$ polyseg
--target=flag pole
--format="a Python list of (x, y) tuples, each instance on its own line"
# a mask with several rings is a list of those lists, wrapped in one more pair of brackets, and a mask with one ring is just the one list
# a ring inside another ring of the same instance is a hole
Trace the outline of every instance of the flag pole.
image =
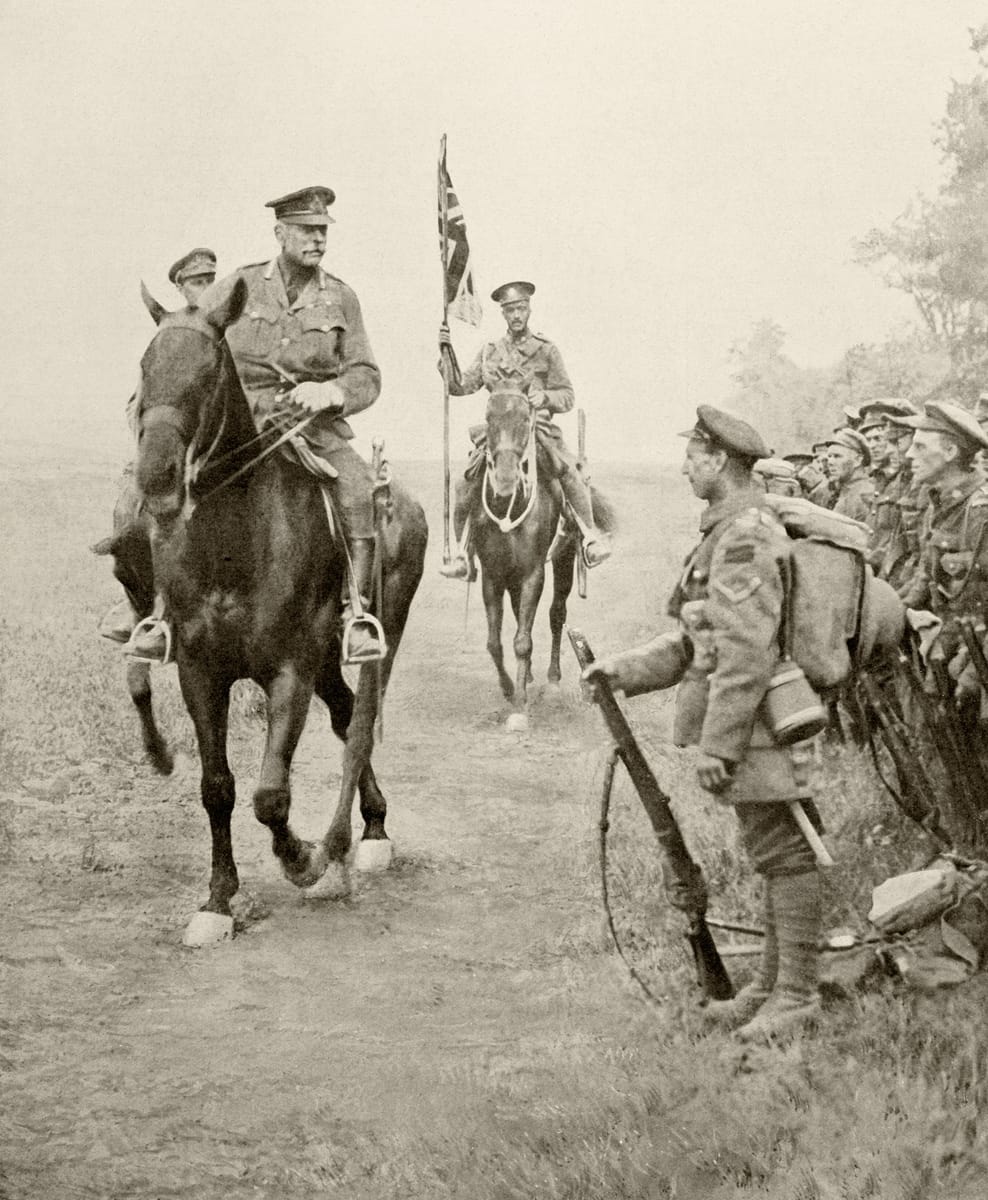
[[(451, 561), (450, 538), (450, 375), (449, 355), (441, 352), (443, 388), (443, 455), (444, 475), (443, 498), (443, 561), (446, 565)], [(438, 173), (438, 195), (440, 218), (443, 313), (443, 325), (448, 326), (447, 274), (448, 270), (448, 198), (446, 182), (446, 133), (441, 137)]]

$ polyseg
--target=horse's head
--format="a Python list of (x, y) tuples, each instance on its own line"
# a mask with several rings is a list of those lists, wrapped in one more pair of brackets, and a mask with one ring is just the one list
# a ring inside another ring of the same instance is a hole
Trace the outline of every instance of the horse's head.
[(151, 514), (160, 519), (174, 518), (182, 510), (186, 496), (188, 466), (221, 431), (225, 412), (225, 390), (237, 377), (224, 339), (225, 329), (239, 317), (246, 301), (247, 285), (239, 279), (226, 297), (214, 307), (169, 313), (142, 287), (142, 297), (159, 329), (142, 358), (138, 398), (138, 446), (136, 473), (138, 487)]
[(531, 404), (526, 395), (515, 386), (505, 385), (491, 391), (487, 408), (487, 454), (491, 486), (496, 496), (503, 498), (512, 497), (518, 485), (521, 466), (531, 436), (534, 417)]

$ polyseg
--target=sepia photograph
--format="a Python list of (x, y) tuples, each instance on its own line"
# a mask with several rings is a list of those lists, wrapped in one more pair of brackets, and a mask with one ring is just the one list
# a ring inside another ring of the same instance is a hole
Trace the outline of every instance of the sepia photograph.
[(0, 1200), (979, 1200), (988, 1194), (988, 69), (988, 9), (969, 0), (762, 0), (744, 5), (704, 0), (382, 0), (345, 6), (252, 0), (0, 0), (4, 375), (0, 423)]

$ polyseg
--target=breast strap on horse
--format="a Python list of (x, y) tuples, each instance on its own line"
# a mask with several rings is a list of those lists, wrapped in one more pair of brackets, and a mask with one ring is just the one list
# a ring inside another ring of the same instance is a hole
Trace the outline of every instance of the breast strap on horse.
[(533, 511), (538, 493), (538, 456), (535, 444), (535, 423), (533, 420), (526, 447), (520, 463), (520, 472), (522, 493), (526, 500), (525, 506), (518, 516), (512, 517), (517, 486), (510, 499), (507, 512), (504, 517), (497, 517), (491, 509), (487, 498), (494, 463), (488, 447), (486, 454), (486, 468), (481, 493), (482, 504), (485, 514), (498, 528), (502, 533), (507, 533), (519, 527)]

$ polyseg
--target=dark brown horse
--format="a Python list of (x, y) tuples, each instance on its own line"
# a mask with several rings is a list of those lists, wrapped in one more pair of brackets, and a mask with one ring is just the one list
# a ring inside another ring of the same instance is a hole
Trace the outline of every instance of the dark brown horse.
[[(545, 581), (546, 562), (564, 508), (560, 485), (539, 462), (534, 411), (525, 394), (506, 385), (492, 392), (488, 401), (486, 443), (487, 468), (481, 491), (481, 511), (473, 513), (473, 543), (481, 566), (483, 595), (488, 623), (487, 648), (495, 664), (503, 694), (516, 707), (508, 722), (515, 728), (525, 728), (529, 684), (532, 680), (532, 629)], [(552, 684), (561, 681), (560, 646), (579, 545), (575, 534), (558, 541), (552, 552), (553, 597), (549, 612), (551, 647), (547, 678)], [(514, 682), (505, 669), (501, 635), (505, 593), (509, 597), (517, 624), (513, 647), (517, 664)], [(591, 489), (596, 524), (606, 532), (613, 527), (613, 511), (596, 489)]]
[[(209, 898), (186, 932), (186, 941), (197, 945), (229, 932), (230, 899), (240, 887), (229, 829), (236, 790), (226, 751), (229, 692), (236, 679), (253, 678), (267, 694), (267, 740), (254, 800), (255, 816), (271, 830), (273, 848), (289, 881), (315, 895), (342, 895), (347, 889), (345, 859), (351, 843), (351, 808), (357, 788), (364, 825), (356, 863), (387, 860), (386, 803), (371, 766), (374, 723), (423, 567), (427, 530), (422, 508), (396, 484), (392, 484), (392, 510), (378, 537), (383, 566), (381, 620), (389, 647), (385, 661), (362, 666), (355, 697), (342, 677), (338, 620), (345, 553), (338, 537), (331, 538), (318, 481), (275, 451), (248, 467), (262, 445), (223, 334), (243, 309), (247, 289), (239, 285), (221, 309), (170, 314), (148, 304), (160, 328), (141, 360), (136, 478), (149, 520), (154, 579), (172, 626), (181, 691), (196, 730), (202, 768), (201, 793), (213, 837)], [(329, 707), (333, 730), (345, 743), (338, 807), (321, 844), (302, 842), (289, 825), (291, 762), (314, 691)], [(146, 745), (160, 742), (148, 704), (142, 714)]]

